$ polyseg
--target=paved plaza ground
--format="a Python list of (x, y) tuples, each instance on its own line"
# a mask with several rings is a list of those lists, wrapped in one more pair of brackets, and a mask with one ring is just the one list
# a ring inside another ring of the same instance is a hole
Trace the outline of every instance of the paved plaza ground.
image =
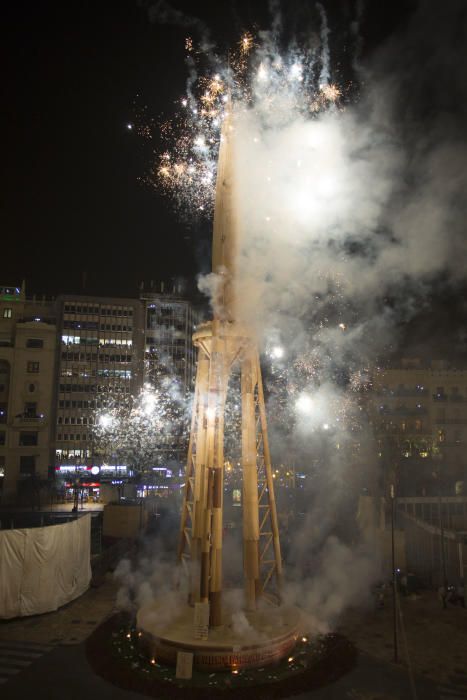
[[(399, 620), (398, 650), (401, 665), (406, 666), (408, 658), (415, 675), (426, 677), (438, 683), (454, 684), (460, 688), (465, 688), (465, 694), (467, 698), (467, 609), (459, 606), (449, 606), (444, 610), (435, 591), (424, 591), (419, 594), (400, 597), (401, 614)], [(365, 613), (355, 610), (347, 611), (340, 623), (339, 630), (353, 641), (358, 649), (380, 660), (392, 662), (394, 657), (392, 592), (387, 592), (383, 609), (375, 609)]]
[[(407, 643), (404, 645), (404, 636), (399, 628), (399, 667), (402, 673), (407, 672), (407, 650), (415, 676), (432, 680), (438, 684), (455, 685), (467, 698), (467, 610), (460, 607), (442, 608), (435, 592), (428, 591), (421, 594), (401, 598), (401, 609)], [(30, 642), (46, 645), (80, 645), (100, 623), (114, 612), (118, 585), (112, 574), (108, 573), (99, 587), (90, 588), (83, 596), (55, 612), (37, 616), (0, 622), (0, 642)], [(339, 626), (339, 631), (348, 637), (366, 657), (370, 657), (379, 662), (393, 663), (393, 621), (391, 596), (388, 592), (383, 609), (348, 610)], [(355, 700), (392, 700), (396, 696), (376, 694), (365, 696), (356, 696)]]

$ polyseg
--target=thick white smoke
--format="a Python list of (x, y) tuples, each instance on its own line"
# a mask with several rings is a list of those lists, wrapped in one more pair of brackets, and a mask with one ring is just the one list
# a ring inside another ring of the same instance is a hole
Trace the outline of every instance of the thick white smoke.
[[(323, 7), (319, 5), (315, 33), (321, 32), (322, 51), (309, 59), (295, 48), (287, 55), (277, 49), (276, 41), (286, 16), (276, 1), (269, 3), (276, 16), (272, 32), (263, 32), (245, 102), (234, 97), (235, 165), (241, 235), (238, 262), (239, 313), (269, 345), (283, 345), (285, 355), (272, 356), (279, 376), (290, 358), (306, 354), (307, 371), (296, 379), (287, 410), (293, 417), (286, 431), (270, 427), (274, 458), (294, 456), (298, 470), (308, 472), (308, 507), (303, 519), (292, 528), (289, 549), (292, 582), (287, 588), (287, 599), (305, 606), (318, 629), (329, 629), (347, 605), (362, 601), (379, 568), (374, 542), (365, 540), (341, 542), (335, 531), (356, 514), (348, 512), (362, 483), (374, 483), (376, 474), (362, 476), (343, 447), (354, 440), (355, 410), (341, 411), (347, 400), (349, 382), (336, 382), (336, 368), (364, 369), (388, 346), (397, 347), (397, 326), (414, 318), (441, 273), (455, 285), (465, 277), (467, 156), (465, 136), (465, 53), (460, 51), (467, 34), (461, 2), (453, 2), (451, 13), (425, 0), (407, 26), (368, 60), (359, 31), (364, 20), (361, 2), (354, 31), (358, 36), (358, 68), (363, 85), (359, 102), (341, 108), (330, 80), (332, 62), (328, 44), (329, 30)], [(219, 292), (219, 277), (210, 275), (201, 282), (214, 301)], [(360, 441), (371, 447), (370, 430), (360, 425)], [(271, 407), (276, 408), (280, 403), (271, 381)], [(310, 100), (310, 74), (315, 81), (316, 101)], [(450, 103), (455, 93), (459, 103)]]

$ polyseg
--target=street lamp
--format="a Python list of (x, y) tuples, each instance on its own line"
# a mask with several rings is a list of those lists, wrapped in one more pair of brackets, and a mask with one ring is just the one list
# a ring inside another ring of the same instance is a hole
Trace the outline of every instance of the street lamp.
[[(440, 534), (440, 545), (443, 580), (444, 594), (446, 597), (448, 588), (447, 573), (446, 564), (445, 547), (444, 524), (442, 513), (442, 502), (440, 490), (439, 481), (437, 483), (438, 514)], [(433, 477), (435, 481), (438, 479), (438, 473), (433, 471)], [(445, 603), (445, 597), (442, 602)]]
[(391, 510), (391, 537), (392, 559), (392, 573), (393, 595), (393, 635), (394, 657), (394, 662), (398, 664), (398, 646), (397, 623), (397, 581), (395, 563), (395, 509), (396, 505), (395, 492), (395, 488), (394, 484), (390, 484)]

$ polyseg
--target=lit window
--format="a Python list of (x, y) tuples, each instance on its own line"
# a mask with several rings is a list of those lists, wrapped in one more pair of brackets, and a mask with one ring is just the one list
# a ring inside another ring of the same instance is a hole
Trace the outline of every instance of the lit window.
[(38, 362), (32, 361), (28, 361), (27, 364), (27, 372), (30, 373), (38, 373), (39, 371), (40, 363)]
[(63, 343), (68, 345), (73, 344), (79, 344), (81, 339), (80, 336), (76, 336), (62, 335), (62, 341)]
[(4, 308), (3, 313), (3, 318), (12, 318), (12, 309), (10, 308)]

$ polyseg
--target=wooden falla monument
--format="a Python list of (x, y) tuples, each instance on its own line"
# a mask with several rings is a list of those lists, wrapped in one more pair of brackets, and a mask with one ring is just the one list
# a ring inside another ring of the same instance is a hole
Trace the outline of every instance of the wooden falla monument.
[[(230, 104), (223, 124), (218, 164), (214, 220), (212, 265), (216, 290), (213, 302), (213, 320), (199, 326), (192, 339), (199, 352), (178, 551), (178, 561), (184, 577), (186, 592), (172, 592), (169, 616), (166, 596), (138, 610), (137, 623), (143, 642), (154, 657), (175, 664), (179, 652), (192, 653), (195, 666), (202, 669), (232, 669), (273, 663), (289, 653), (299, 634), (300, 618), (298, 609), (282, 604), (282, 561), (259, 355), (254, 331), (241, 321), (237, 267), (243, 230), (238, 215), (234, 148), (235, 124), (232, 108)], [(243, 597), (223, 589), (223, 546), (224, 446), (225, 410), (232, 372), (240, 374), (241, 406), (242, 536), (243, 548)]]

